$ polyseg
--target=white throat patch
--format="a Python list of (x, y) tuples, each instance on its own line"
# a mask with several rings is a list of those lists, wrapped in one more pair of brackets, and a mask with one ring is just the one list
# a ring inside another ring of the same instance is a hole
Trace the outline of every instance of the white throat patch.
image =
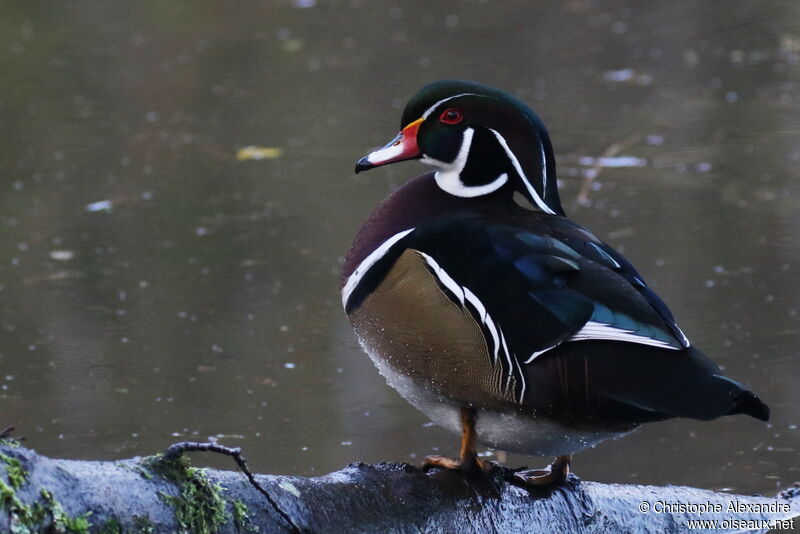
[(468, 186), (463, 183), (460, 175), (466, 165), (474, 134), (474, 128), (466, 128), (463, 134), (461, 146), (457, 155), (453, 162), (449, 163), (443, 162), (427, 156), (422, 157), (420, 161), (425, 164), (431, 165), (439, 169), (435, 174), (435, 181), (442, 190), (455, 196), (464, 197), (475, 197), (492, 193), (504, 185), (508, 180), (508, 176), (505, 172), (489, 183), (476, 186)]

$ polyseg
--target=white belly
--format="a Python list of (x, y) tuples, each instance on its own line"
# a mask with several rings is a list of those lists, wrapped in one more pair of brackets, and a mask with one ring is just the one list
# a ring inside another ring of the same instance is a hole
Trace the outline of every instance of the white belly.
[[(623, 436), (634, 429), (623, 432), (573, 428), (562, 425), (550, 417), (519, 412), (500, 412), (482, 409), (478, 406), (468, 406), (477, 410), (476, 431), (479, 442), (492, 448), (532, 456), (556, 456), (574, 453), (592, 446), (607, 439)], [(460, 410), (463, 406), (452, 401), (437, 392), (422, 386), (411, 378), (398, 372), (389, 365), (362, 340), (361, 344), (389, 385), (398, 391), (402, 397), (438, 425), (457, 433), (461, 433)]]

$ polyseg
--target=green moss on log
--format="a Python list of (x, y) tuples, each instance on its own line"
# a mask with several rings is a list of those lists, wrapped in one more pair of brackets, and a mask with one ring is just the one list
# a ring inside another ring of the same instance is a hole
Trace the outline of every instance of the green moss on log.
[(21, 445), (20, 441), (14, 438), (7, 434), (0, 438), (0, 446), (7, 446), (15, 448), (19, 448)]
[(47, 489), (42, 489), (40, 493), (40, 499), (30, 506), (26, 506), (16, 497), (15, 489), (0, 479), (0, 510), (8, 515), (11, 534), (34, 534), (44, 531), (65, 534), (88, 534), (91, 524), (89, 520), (90, 512), (73, 518), (66, 514), (60, 502)]
[(112, 518), (106, 521), (101, 527), (99, 534), (124, 534), (124, 531), (122, 525), (116, 517), (112, 517)]
[(148, 517), (144, 516), (135, 515), (133, 518), (133, 532), (136, 534), (153, 534), (155, 531), (155, 526), (152, 522)]
[(4, 464), (8, 481), (12, 488), (16, 490), (22, 487), (27, 480), (27, 473), (19, 459), (0, 453), (0, 459)]
[(261, 531), (259, 527), (251, 522), (249, 515), (249, 510), (246, 504), (240, 500), (237, 499), (232, 501), (233, 517), (237, 527), (240, 531), (253, 534), (260, 533)]
[(144, 460), (144, 464), (150, 471), (175, 484), (179, 492), (177, 496), (169, 495), (163, 492), (159, 492), (160, 497), (166, 502), (172, 506), (175, 511), (175, 517), (179, 524), (182, 532), (197, 534), (212, 534), (230, 518), (226, 508), (226, 502), (222, 495), (224, 489), (220, 484), (210, 481), (204, 469), (191, 467), (188, 458), (181, 456), (176, 459), (168, 459), (158, 455)]

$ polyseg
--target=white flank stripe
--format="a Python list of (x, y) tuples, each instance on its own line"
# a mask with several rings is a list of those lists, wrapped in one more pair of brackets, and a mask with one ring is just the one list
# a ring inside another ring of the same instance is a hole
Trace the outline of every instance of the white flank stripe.
[(510, 356), (504, 335), (501, 329), (500, 330), (500, 335), (503, 348), (509, 367), (513, 366), (511, 361)]
[(510, 388), (510, 381), (513, 375), (513, 365), (511, 359), (511, 355), (508, 349), (504, 335), (501, 328), (500, 331), (500, 336), (503, 348), (504, 353), (508, 364), (508, 376), (506, 384), (506, 389)]
[(519, 363), (519, 361), (515, 356), (514, 361), (517, 368), (519, 374), (519, 378), (521, 383), (520, 397), (519, 398), (518, 403), (523, 404), (526, 388), (526, 382), (524, 374), (522, 369)]
[(443, 285), (458, 298), (463, 308), (467, 300), (475, 308), (478, 315), (491, 334), (494, 347), (493, 353), (493, 364), (497, 365), (498, 353), (501, 347), (508, 365), (507, 371), (506, 390), (510, 387), (510, 382), (514, 374), (514, 366), (516, 366), (521, 384), (521, 392), (518, 402), (522, 403), (525, 395), (526, 385), (523, 371), (517, 359), (513, 358), (509, 350), (502, 330), (495, 326), (494, 322), (477, 296), (469, 289), (460, 285), (429, 255), (416, 249), (417, 253), (421, 255)]
[[(681, 350), (664, 341), (646, 337), (637, 334), (633, 331), (615, 327), (610, 324), (588, 321), (584, 327), (565, 341), (569, 342), (585, 340), (608, 340), (628, 342), (641, 344), (674, 350)], [(559, 346), (560, 343), (539, 351), (533, 352), (529, 358), (523, 363), (527, 364), (530, 363), (539, 356)], [(689, 342), (680, 330), (678, 332), (682, 335), (685, 347), (689, 347)]]
[(427, 119), (432, 113), (436, 108), (445, 102), (463, 96), (469, 96), (467, 95), (476, 96), (481, 96), (476, 94), (470, 93), (461, 93), (456, 95), (445, 98), (437, 102), (430, 107), (423, 113), (422, 118)]
[(472, 291), (465, 287), (461, 286), (429, 255), (420, 251), (416, 251), (422, 256), (444, 286), (459, 299), (462, 306), (468, 301), (474, 306), (480, 319), (486, 326), (492, 338), (493, 350), (493, 363), (496, 364), (501, 345), (505, 346), (505, 341), (500, 342), (502, 336), (491, 317), (487, 312), (485, 307), (479, 299)]
[(588, 321), (585, 326), (566, 341), (597, 340), (607, 340), (629, 342), (675, 350), (679, 349), (664, 341), (643, 336), (637, 334), (633, 331), (619, 328), (609, 324), (592, 321)]
[(683, 344), (685, 348), (687, 348), (691, 345), (690, 342), (687, 337), (680, 328), (676, 325), (675, 326), (676, 330), (677, 330), (681, 337), (682, 344)]
[(522, 169), (518, 160), (511, 150), (506, 141), (500, 133), (495, 130), (490, 128), (490, 129), (503, 147), (515, 169), (523, 181), (531, 197), (541, 210), (549, 214), (556, 214), (541, 198), (531, 184)]
[[(595, 243), (591, 241), (588, 241), (588, 244), (606, 260), (611, 262), (612, 266), (617, 269), (621, 268), (620, 264), (609, 254), (603, 250), (600, 246)], [(644, 285), (643, 281), (636, 279), (643, 285)]]
[(485, 323), (486, 317), (486, 310), (484, 306), (478, 298), (472, 291), (465, 287), (463, 287), (466, 300), (470, 302), (475, 308), (481, 321)]
[(550, 347), (546, 348), (542, 350), (533, 352), (531, 355), (524, 363), (527, 364), (531, 363), (532, 361), (540, 355), (558, 346), (560, 344), (557, 344)]
[(546, 156), (543, 143), (542, 144), (540, 140), (540, 147), (542, 163), (542, 177), (543, 185), (542, 190), (543, 188), (542, 198), (546, 197), (547, 185), (547, 170), (546, 165), (547, 161), (546, 160)]
[(343, 306), (346, 310), (348, 299), (358, 285), (364, 275), (373, 265), (387, 253), (391, 247), (401, 239), (414, 230), (414, 227), (394, 235), (385, 241), (362, 261), (348, 278), (346, 283), (342, 290), (342, 300)]
[(432, 268), (442, 284), (458, 298), (462, 306), (464, 305), (465, 297), (463, 288), (450, 277), (430, 255), (417, 251), (425, 260), (428, 264)]
[(491, 317), (487, 315), (486, 318), (486, 325), (489, 331), (492, 336), (494, 346), (493, 357), (493, 364), (496, 365), (497, 364), (498, 354), (500, 346), (500, 341), (497, 329)]

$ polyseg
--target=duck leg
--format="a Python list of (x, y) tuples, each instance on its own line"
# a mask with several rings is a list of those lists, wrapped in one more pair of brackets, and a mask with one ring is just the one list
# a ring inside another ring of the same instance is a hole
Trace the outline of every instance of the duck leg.
[(443, 456), (438, 455), (428, 456), (424, 460), (422, 468), (425, 470), (435, 467), (454, 470), (461, 470), (467, 472), (473, 472), (481, 470), (485, 463), (477, 457), (476, 448), (476, 432), (475, 428), (476, 416), (475, 410), (470, 408), (461, 408), (460, 415), (462, 430), (462, 434), (460, 456), (458, 460)]
[(566, 479), (569, 473), (569, 468), (571, 461), (571, 455), (564, 455), (556, 457), (552, 464), (542, 469), (535, 469), (515, 472), (512, 477), (512, 482), (519, 485), (540, 487), (543, 486), (554, 486), (563, 483)]

